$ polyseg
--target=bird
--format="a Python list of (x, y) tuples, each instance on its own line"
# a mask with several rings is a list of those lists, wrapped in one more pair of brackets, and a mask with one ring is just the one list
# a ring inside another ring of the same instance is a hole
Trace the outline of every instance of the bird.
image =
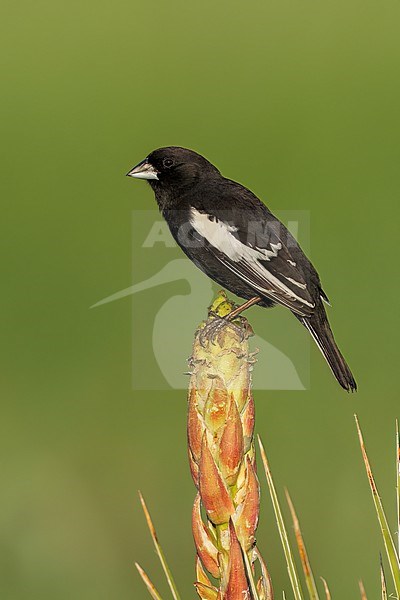
[(278, 304), (288, 308), (312, 336), (339, 384), (348, 392), (357, 391), (357, 385), (352, 373), (337, 345), (329, 323), (324, 304), (331, 304), (322, 287), (318, 273), (291, 233), (257, 196), (246, 187), (222, 175), (218, 168), (200, 154), (192, 150), (178, 146), (169, 146), (156, 149), (129, 171), (126, 176), (145, 180), (150, 184), (160, 211), (167, 223), (174, 239), (189, 259), (210, 278), (245, 301), (225, 318), (225, 322), (230, 322), (245, 310), (256, 304), (266, 309)]

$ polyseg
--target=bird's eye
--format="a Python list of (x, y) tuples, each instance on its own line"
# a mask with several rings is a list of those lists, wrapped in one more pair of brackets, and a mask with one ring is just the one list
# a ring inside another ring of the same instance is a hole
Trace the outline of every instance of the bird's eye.
[(166, 168), (170, 168), (174, 165), (174, 161), (170, 158), (165, 158), (163, 161), (163, 166)]

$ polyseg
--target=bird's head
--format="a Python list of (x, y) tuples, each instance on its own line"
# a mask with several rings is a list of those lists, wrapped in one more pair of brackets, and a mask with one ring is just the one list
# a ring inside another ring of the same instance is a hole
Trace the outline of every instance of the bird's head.
[(173, 187), (178, 188), (182, 188), (190, 186), (204, 177), (208, 177), (213, 174), (219, 174), (219, 172), (209, 161), (199, 154), (191, 150), (185, 148), (173, 146), (156, 149), (152, 152), (142, 161), (126, 174), (129, 176), (140, 179), (146, 179), (155, 191), (161, 189), (165, 191)]

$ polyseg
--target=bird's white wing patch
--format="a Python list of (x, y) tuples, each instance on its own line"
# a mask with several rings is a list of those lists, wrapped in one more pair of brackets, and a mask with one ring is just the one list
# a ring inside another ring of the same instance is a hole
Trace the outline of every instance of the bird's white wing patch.
[[(313, 309), (316, 305), (305, 298), (297, 294), (276, 277), (263, 265), (259, 261), (269, 261), (277, 256), (282, 247), (281, 243), (269, 243), (271, 250), (264, 248), (253, 248), (241, 242), (235, 235), (237, 229), (234, 225), (215, 219), (212, 215), (208, 215), (192, 208), (190, 215), (190, 224), (208, 243), (224, 255), (230, 262), (224, 260), (224, 264), (256, 290), (284, 304), (285, 297), (291, 302), (298, 302)], [(284, 277), (299, 288), (306, 289), (306, 284), (298, 282), (289, 277)], [(260, 285), (260, 281), (265, 281), (265, 285)], [(276, 292), (284, 297), (278, 298)], [(244, 270), (241, 265), (247, 265)], [(254, 274), (255, 280), (250, 275)]]
[(198, 211), (194, 208), (191, 209), (190, 223), (195, 230), (213, 246), (226, 255), (234, 262), (244, 260), (248, 260), (252, 261), (259, 260), (269, 261), (271, 257), (276, 257), (278, 252), (282, 247), (281, 243), (274, 244), (270, 243), (271, 250), (256, 248), (252, 248), (242, 243), (234, 234), (237, 230), (235, 226), (216, 219), (210, 215), (205, 214)]

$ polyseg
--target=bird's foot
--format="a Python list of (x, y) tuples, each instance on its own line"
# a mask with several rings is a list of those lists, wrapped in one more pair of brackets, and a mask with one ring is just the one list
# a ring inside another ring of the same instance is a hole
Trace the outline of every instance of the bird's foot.
[(223, 318), (211, 311), (208, 315), (214, 318), (206, 324), (204, 328), (200, 331), (199, 338), (200, 344), (204, 347), (209, 342), (215, 345), (216, 342), (221, 331), (226, 327), (230, 327), (239, 337), (241, 342), (243, 342), (245, 335), (243, 327), (234, 323), (229, 314)]

